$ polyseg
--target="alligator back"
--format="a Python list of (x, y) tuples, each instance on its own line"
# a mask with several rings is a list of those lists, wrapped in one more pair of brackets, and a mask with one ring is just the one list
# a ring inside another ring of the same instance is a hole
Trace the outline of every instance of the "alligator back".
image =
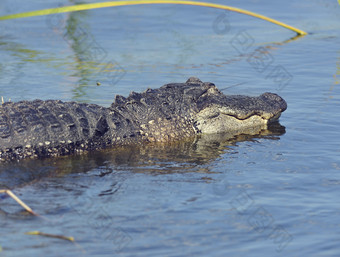
[(33, 101), (23, 101), (15, 103), (9, 102), (0, 106), (0, 159), (19, 159), (31, 156), (49, 156), (66, 154), (70, 151), (74, 151), (74, 144), (78, 144), (80, 149), (96, 148), (94, 141), (98, 144), (102, 144), (102, 140), (93, 140), (98, 138), (108, 130), (108, 126), (105, 117), (108, 111), (106, 108), (97, 105), (72, 102), (65, 102), (54, 100), (49, 100), (45, 101), (39, 100)]

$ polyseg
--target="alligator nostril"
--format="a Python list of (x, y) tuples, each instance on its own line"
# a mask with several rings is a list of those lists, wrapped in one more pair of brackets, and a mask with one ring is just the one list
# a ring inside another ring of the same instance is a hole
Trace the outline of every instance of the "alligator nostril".
[(277, 94), (273, 93), (266, 92), (260, 96), (263, 100), (267, 102), (271, 105), (275, 106), (280, 109), (281, 112), (285, 111), (287, 108), (287, 104), (285, 100)]

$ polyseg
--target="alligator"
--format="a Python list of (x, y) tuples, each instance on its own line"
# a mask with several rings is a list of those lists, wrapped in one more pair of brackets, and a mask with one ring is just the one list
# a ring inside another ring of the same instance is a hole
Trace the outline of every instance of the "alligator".
[(22, 159), (59, 156), (127, 145), (138, 145), (148, 143), (161, 143), (177, 141), (202, 134), (221, 133), (233, 131), (241, 131), (247, 128), (266, 126), (270, 123), (278, 120), (281, 114), (287, 107), (285, 100), (276, 94), (268, 92), (256, 97), (237, 95), (225, 95), (211, 82), (203, 82), (197, 78), (191, 77), (184, 83), (173, 83), (167, 84), (157, 89), (148, 89), (141, 93), (131, 92), (127, 98), (117, 94), (113, 103), (108, 107), (104, 107), (94, 104), (71, 102), (65, 102), (58, 100), (40, 100), (3, 103), (0, 107), (0, 160), (5, 161)]

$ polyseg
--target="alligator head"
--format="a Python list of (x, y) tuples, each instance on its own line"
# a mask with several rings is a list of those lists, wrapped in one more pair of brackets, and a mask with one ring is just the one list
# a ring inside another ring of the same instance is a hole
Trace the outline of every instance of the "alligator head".
[[(157, 89), (148, 89), (141, 93), (132, 92), (129, 97), (116, 96), (115, 102), (110, 107), (112, 111), (115, 115), (114, 119), (125, 118), (119, 120), (119, 124), (123, 127), (119, 130), (125, 133), (117, 136), (128, 138), (132, 136), (140, 134), (143, 141), (155, 142), (164, 142), (177, 140), (199, 134), (225, 133), (236, 132), (235, 134), (246, 133), (250, 128), (259, 129), (265, 128), (267, 124), (278, 119), (283, 111), (287, 108), (286, 102), (278, 95), (271, 93), (265, 93), (258, 97), (254, 97), (237, 95), (224, 95), (213, 83), (203, 82), (197, 78), (191, 77), (184, 83), (173, 83), (167, 84)], [(136, 127), (138, 132), (132, 132)], [(124, 121), (128, 119), (128, 124)]]
[(212, 83), (204, 83), (196, 78), (192, 77), (187, 80), (186, 84), (190, 85), (186, 92), (187, 95), (191, 90), (191, 95), (197, 97), (194, 99), (197, 108), (197, 112), (194, 116), (196, 131), (203, 133), (215, 133), (235, 131), (241, 131), (248, 128), (255, 127), (261, 127), (271, 122), (278, 120), (282, 112), (286, 110), (287, 106), (286, 101), (276, 94), (272, 93), (265, 93), (257, 97), (244, 96), (238, 95), (225, 95)]

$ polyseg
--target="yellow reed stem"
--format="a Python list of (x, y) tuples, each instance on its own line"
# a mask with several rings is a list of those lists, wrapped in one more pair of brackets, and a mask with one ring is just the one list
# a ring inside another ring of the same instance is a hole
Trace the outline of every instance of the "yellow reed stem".
[(176, 4), (198, 6), (208, 7), (226, 10), (232, 11), (255, 17), (278, 25), (293, 31), (300, 35), (306, 35), (306, 32), (284, 23), (268, 17), (252, 12), (238, 8), (233, 7), (225, 5), (203, 2), (190, 1), (174, 0), (143, 0), (135, 1), (131, 0), (129, 1), (113, 1), (97, 3), (87, 4), (83, 4), (47, 9), (21, 13), (2, 16), (0, 16), (0, 20), (5, 20), (21, 18), (37, 16), (77, 11), (93, 9), (100, 8), (122, 6), (134, 5), (153, 4)]

